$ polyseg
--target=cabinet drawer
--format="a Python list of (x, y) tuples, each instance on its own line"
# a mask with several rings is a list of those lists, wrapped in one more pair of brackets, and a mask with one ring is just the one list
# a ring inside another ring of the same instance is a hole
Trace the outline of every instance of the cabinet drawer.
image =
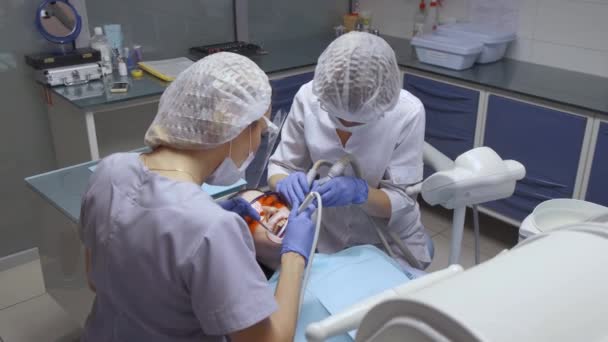
[(538, 204), (551, 199), (563, 197), (564, 196), (555, 196), (546, 192), (543, 188), (527, 186), (522, 184), (517, 184), (514, 194), (511, 197), (498, 201), (491, 202), (483, 204), (482, 206), (493, 210), (517, 221), (523, 221), (533, 210)]
[(511, 218), (521, 220), (531, 212), (540, 202), (555, 198), (571, 198), (573, 194), (586, 126), (586, 118), (498, 96), (491, 95), (489, 101), (486, 125), (485, 145), (491, 147), (504, 159), (513, 159), (522, 163), (526, 168), (526, 177), (518, 183), (515, 195), (511, 198), (491, 203), (485, 206)]
[[(404, 88), (420, 99), (425, 108), (426, 116), (426, 123), (425, 140), (430, 144), (450, 158), (455, 159), (461, 154), (473, 148), (474, 145), (479, 97), (479, 92), (472, 90), (412, 75), (405, 74)], [(431, 174), (432, 170), (425, 168), (425, 177)]]

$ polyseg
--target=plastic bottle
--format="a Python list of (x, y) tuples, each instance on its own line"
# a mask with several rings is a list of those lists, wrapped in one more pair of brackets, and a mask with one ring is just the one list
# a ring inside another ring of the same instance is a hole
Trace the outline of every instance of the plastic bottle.
[(118, 65), (119, 75), (123, 77), (128, 76), (128, 70), (127, 65), (123, 58), (121, 57), (119, 60)]
[(112, 58), (111, 49), (109, 43), (107, 39), (104, 35), (101, 27), (95, 27), (94, 30), (95, 35), (91, 39), (91, 48), (98, 50), (101, 54), (101, 62), (103, 74), (107, 75), (112, 73), (112, 64), (111, 62)]
[(424, 34), (424, 28), (426, 20), (426, 5), (424, 0), (421, 0), (419, 6), (419, 10), (416, 12), (414, 20), (414, 25), (413, 29), (412, 36), (413, 37)]
[(133, 70), (137, 67), (135, 52), (134, 50), (130, 49), (127, 47), (124, 48), (124, 53), (123, 60), (125, 61), (127, 68), (129, 72)]
[(437, 0), (431, 0), (428, 11), (426, 17), (425, 24), (424, 33), (429, 33), (433, 32), (437, 28), (438, 20), (438, 4)]

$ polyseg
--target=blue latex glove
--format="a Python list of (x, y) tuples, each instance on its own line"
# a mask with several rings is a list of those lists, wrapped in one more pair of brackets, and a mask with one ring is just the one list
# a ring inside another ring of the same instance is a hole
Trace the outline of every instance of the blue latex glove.
[(260, 216), (258, 212), (253, 208), (249, 202), (240, 197), (236, 197), (228, 200), (219, 201), (218, 204), (225, 210), (233, 212), (237, 214), (243, 218), (247, 217), (247, 216), (256, 221), (260, 221)]
[(356, 204), (356, 205), (365, 203), (368, 199), (369, 188), (367, 183), (365, 180), (358, 178), (346, 176), (339, 176), (331, 179), (322, 185), (318, 185), (318, 182), (313, 183), (313, 192), (317, 192), (321, 195), (323, 207), (335, 207), (346, 206)]
[(315, 230), (315, 226), (311, 219), (311, 216), (315, 209), (314, 205), (311, 205), (299, 215), (297, 212), (298, 208), (292, 209), (282, 242), (281, 255), (285, 253), (294, 252), (304, 257), (306, 264), (308, 261), (313, 242)]
[(292, 207), (298, 207), (303, 201), (305, 197), (309, 192), (310, 188), (306, 179), (306, 175), (302, 172), (295, 172), (278, 182), (277, 183), (276, 191), (280, 193), (288, 200)]

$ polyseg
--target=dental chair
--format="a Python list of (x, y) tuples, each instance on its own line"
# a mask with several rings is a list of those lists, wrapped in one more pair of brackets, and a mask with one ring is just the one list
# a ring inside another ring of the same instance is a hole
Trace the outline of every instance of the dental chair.
[(494, 258), (466, 271), (456, 264), (445, 269), (397, 286), (360, 302), (340, 313), (308, 326), (306, 336), (309, 342), (331, 341), (332, 337), (357, 328), (356, 342), (440, 341), (607, 341), (608, 329), (606, 325), (608, 314), (608, 273), (605, 269), (608, 259), (608, 223), (583, 222), (559, 227), (527, 239), (509, 251), (505, 251)]

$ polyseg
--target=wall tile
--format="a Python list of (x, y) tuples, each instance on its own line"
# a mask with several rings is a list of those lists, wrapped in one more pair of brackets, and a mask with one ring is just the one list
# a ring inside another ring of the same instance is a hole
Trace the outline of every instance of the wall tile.
[(534, 44), (534, 40), (523, 37), (518, 37), (515, 42), (511, 43), (508, 49), (506, 56), (509, 58), (525, 61), (530, 61), (532, 57), (532, 52)]
[(538, 40), (554, 43), (608, 51), (608, 39), (605, 37), (608, 32), (608, 2), (604, 3), (586, 2), (581, 1), (549, 0), (540, 0), (535, 32), (534, 38)]
[(564, 45), (541, 42), (535, 42), (531, 60), (535, 63), (572, 70), (601, 76), (608, 77), (608, 52), (586, 49)]
[[(511, 44), (506, 57), (608, 77), (608, 40), (605, 36), (608, 32), (608, 0), (520, 0), (520, 5), (517, 35), (517, 41)], [(374, 12), (375, 25), (385, 34), (406, 38), (411, 36), (414, 14), (418, 4), (418, 0), (363, 0), (361, 3), (363, 8)], [(469, 17), (470, 0), (448, 0), (440, 13), (443, 21), (449, 18), (465, 19)]]

